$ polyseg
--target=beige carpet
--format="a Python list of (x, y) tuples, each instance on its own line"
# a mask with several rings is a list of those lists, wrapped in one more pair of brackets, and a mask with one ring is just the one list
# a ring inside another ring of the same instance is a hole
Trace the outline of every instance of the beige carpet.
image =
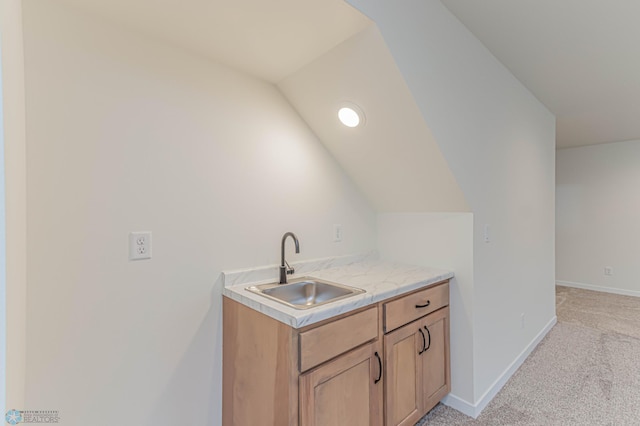
[(559, 322), (550, 332), (478, 418), (474, 420), (446, 406), (440, 404), (420, 421), (418, 425), (588, 425), (640, 426), (640, 322), (640, 298), (613, 295), (563, 287), (557, 287), (557, 313)]
[(620, 333), (640, 339), (640, 298), (573, 288), (556, 286), (556, 306), (558, 321), (571, 323), (597, 329), (603, 331)]

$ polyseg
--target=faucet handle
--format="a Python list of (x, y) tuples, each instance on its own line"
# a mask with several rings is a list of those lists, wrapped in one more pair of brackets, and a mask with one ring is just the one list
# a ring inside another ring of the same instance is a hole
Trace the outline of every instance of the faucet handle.
[(286, 274), (291, 275), (295, 273), (295, 269), (291, 267), (290, 266), (286, 260), (285, 263), (287, 268), (286, 270)]

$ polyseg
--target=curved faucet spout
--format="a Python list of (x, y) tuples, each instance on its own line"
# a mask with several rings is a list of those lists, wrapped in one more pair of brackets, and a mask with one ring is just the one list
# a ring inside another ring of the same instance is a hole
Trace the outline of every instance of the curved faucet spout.
[(279, 284), (287, 284), (287, 275), (292, 274), (296, 271), (289, 266), (285, 259), (285, 243), (287, 238), (290, 237), (293, 239), (295, 246), (295, 252), (299, 254), (299, 243), (298, 239), (294, 233), (290, 232), (286, 232), (283, 236), (281, 242), (281, 256), (280, 273), (280, 277)]

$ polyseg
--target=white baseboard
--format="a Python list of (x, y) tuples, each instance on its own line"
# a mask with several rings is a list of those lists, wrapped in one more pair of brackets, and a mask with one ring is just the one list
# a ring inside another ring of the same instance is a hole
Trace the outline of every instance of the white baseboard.
[(556, 281), (556, 284), (562, 286), (571, 287), (589, 290), (608, 293), (630, 296), (640, 297), (640, 291), (629, 290), (610, 287), (606, 287), (574, 282), (566, 281)]
[(537, 346), (558, 321), (555, 315), (518, 356), (496, 380), (477, 402), (473, 404), (452, 394), (447, 395), (442, 401), (442, 403), (461, 412), (466, 415), (476, 419), (489, 403), (497, 394), (528, 357)]
[(448, 406), (466, 415), (475, 419), (479, 415), (476, 412), (475, 405), (450, 393), (441, 401), (443, 404)]

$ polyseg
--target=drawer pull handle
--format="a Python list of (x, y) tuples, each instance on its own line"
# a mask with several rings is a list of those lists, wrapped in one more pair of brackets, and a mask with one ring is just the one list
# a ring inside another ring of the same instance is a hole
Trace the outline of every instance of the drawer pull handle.
[(427, 348), (426, 345), (426, 339), (424, 333), (420, 327), (419, 330), (419, 331), (422, 337), (423, 342), (423, 346), (422, 348), (418, 353), (418, 355), (420, 355), (424, 352), (425, 352)]
[(430, 306), (430, 300), (427, 300), (425, 304), (422, 305), (418, 304), (415, 305), (416, 308), (424, 308)]
[(374, 384), (376, 384), (381, 380), (383, 371), (382, 370), (382, 363), (381, 358), (378, 353), (377, 350), (374, 355), (375, 355), (378, 361), (379, 367), (379, 374), (378, 378), (374, 380)]
[(424, 326), (424, 328), (427, 332), (428, 336), (428, 343), (425, 348), (424, 350), (425, 352), (430, 348), (431, 344), (431, 336), (430, 331), (427, 326)]

